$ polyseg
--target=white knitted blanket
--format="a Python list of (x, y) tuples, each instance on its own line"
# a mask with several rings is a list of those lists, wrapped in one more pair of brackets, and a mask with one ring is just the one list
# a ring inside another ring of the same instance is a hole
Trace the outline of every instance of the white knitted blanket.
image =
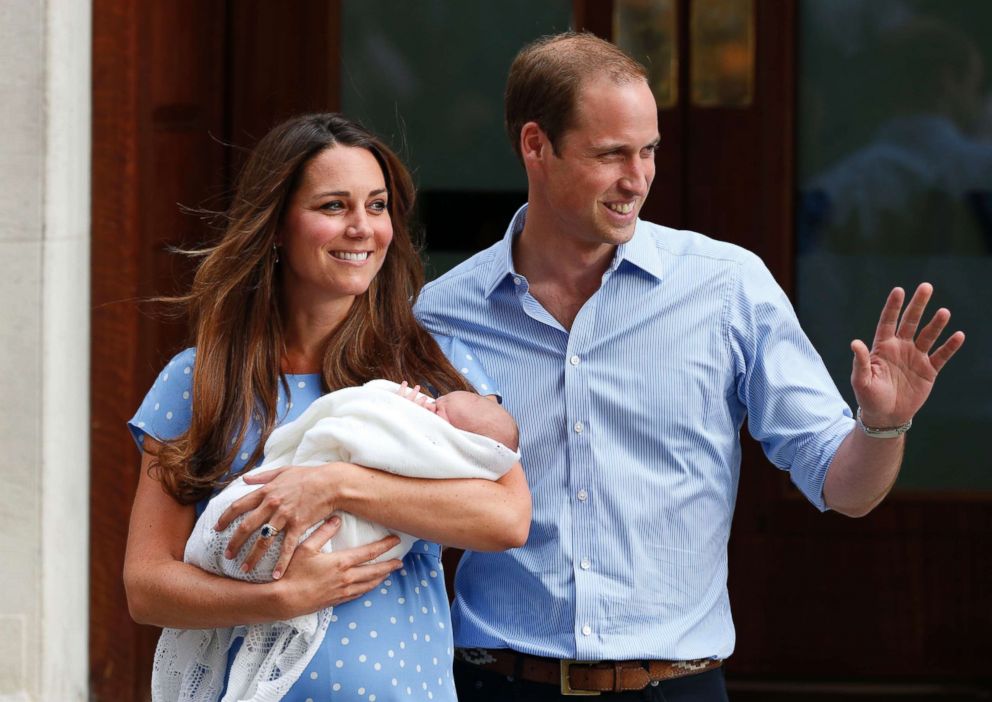
[[(397, 384), (377, 379), (363, 386), (336, 391), (316, 400), (299, 418), (276, 429), (266, 443), (264, 463), (248, 475), (286, 465), (315, 466), (334, 461), (345, 461), (409, 477), (430, 478), (480, 478), (497, 480), (520, 458), (518, 453), (487, 437), (458, 430), (439, 417), (397, 394)], [(155, 655), (152, 679), (152, 702), (217, 702), (223, 690), (229, 648), (238, 637), (244, 638), (233, 662), (223, 702), (274, 702), (281, 699), (301, 674), (320, 645), (330, 621), (332, 607), (286, 621), (206, 630), (163, 629)], [(218, 518), (233, 502), (257, 488), (239, 478), (211, 499), (188, 540), (183, 560), (213, 573), (255, 582), (270, 582), (283, 537), (279, 535), (251, 574), (242, 573), (239, 568), (258, 536), (251, 537), (236, 559), (225, 559), (223, 552), (241, 517), (222, 532), (212, 530)], [(342, 519), (339, 530), (323, 550), (333, 551), (369, 543), (392, 533), (381, 526), (345, 512), (335, 512)], [(401, 543), (378, 559), (402, 558), (417, 538), (399, 533)]]

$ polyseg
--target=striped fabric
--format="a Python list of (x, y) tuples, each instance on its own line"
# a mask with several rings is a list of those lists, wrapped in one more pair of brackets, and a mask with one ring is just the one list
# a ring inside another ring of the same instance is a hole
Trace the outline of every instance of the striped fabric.
[(739, 477), (739, 431), (745, 419), (774, 465), (790, 471), (791, 479), (814, 505), (823, 510), (822, 485), (831, 456), (853, 425), (850, 412), (798, 324), (789, 301), (757, 257), (733, 245), (639, 221), (632, 241), (619, 247), (601, 285), (567, 331), (528, 293), (528, 281), (514, 270), (510, 246), (526, 215), (526, 206), (516, 214), (504, 239), (424, 288), (416, 310), (428, 330), (462, 338), (474, 351), (521, 426), (523, 463), (533, 496), (533, 521), (527, 545), (505, 553), (466, 553), (456, 577), (455, 644), (464, 647), (506, 647), (537, 655), (585, 659), (689, 659), (730, 656), (735, 636), (727, 594), (727, 544)]

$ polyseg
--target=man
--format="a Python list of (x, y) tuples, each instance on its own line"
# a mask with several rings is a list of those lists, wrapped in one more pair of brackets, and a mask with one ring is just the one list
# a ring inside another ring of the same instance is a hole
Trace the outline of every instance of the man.
[[(462, 338), (475, 350), (521, 427), (523, 461), (533, 495), (533, 522), (526, 546), (503, 553), (466, 553), (458, 570), (453, 615), (461, 697), (473, 700), (553, 700), (572, 690), (634, 690), (604, 695), (604, 699), (727, 700), (719, 663), (733, 651), (734, 634), (726, 588), (726, 551), (740, 465), (739, 429), (747, 416), (750, 431), (813, 504), (854, 516), (865, 514), (881, 501), (896, 479), (909, 422), (928, 395), (937, 372), (965, 340), (960, 331), (930, 354), (950, 315), (943, 308), (916, 334), (931, 288), (921, 284), (901, 317), (903, 292), (895, 289), (886, 302), (872, 350), (855, 340), (852, 381), (862, 416), (856, 423), (799, 326), (790, 304), (759, 259), (738, 247), (637, 219), (652, 182), (658, 134), (657, 110), (642, 67), (612, 45), (589, 35), (565, 34), (540, 40), (522, 50), (511, 67), (505, 99), (509, 135), (528, 175), (528, 204), (516, 214), (503, 240), (424, 288), (416, 310), (428, 329)], [(568, 658), (602, 663), (572, 665)]]

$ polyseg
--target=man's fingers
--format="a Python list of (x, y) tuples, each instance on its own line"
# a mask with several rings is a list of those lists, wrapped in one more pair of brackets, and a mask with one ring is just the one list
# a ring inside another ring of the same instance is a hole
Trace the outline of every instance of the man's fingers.
[(932, 285), (928, 283), (920, 283), (902, 315), (896, 333), (901, 339), (912, 339), (916, 333), (926, 307), (933, 293)]
[(896, 287), (890, 292), (884, 305), (880, 317), (876, 330), (873, 345), (877, 346), (880, 342), (892, 337), (895, 334), (899, 318), (899, 314), (904, 300), (905, 294), (902, 288)]
[(871, 377), (870, 354), (868, 349), (863, 341), (857, 339), (851, 342), (851, 350), (853, 354), (851, 382), (853, 388), (864, 388), (870, 385)]
[(934, 315), (930, 321), (919, 334), (916, 339), (915, 344), (918, 349), (924, 353), (928, 353), (945, 328), (951, 316), (950, 311), (945, 308), (940, 308)]
[(930, 357), (931, 363), (936, 371), (940, 371), (942, 368), (961, 347), (965, 340), (965, 335), (962, 331), (957, 331), (942, 344)]

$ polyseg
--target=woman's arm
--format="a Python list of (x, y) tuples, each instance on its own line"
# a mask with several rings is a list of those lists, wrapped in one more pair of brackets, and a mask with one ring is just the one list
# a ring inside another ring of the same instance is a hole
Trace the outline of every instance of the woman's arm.
[[(459, 548), (483, 551), (503, 550), (523, 545), (527, 540), (531, 517), (530, 494), (521, 465), (517, 463), (498, 481), (479, 479), (425, 479), (405, 477), (348, 463), (335, 462), (316, 467), (287, 467), (265, 472), (252, 477), (251, 482), (262, 487), (233, 504), (220, 518), (217, 527), (223, 529), (239, 515), (247, 513), (231, 540), (229, 549), (237, 554), (252, 532), (267, 522), (285, 532), (284, 547), (273, 573), (281, 573), (293, 559), (293, 538), (334, 510), (341, 509), (399, 531)], [(252, 567), (264, 553), (264, 544), (256, 547), (244, 561)]]
[(378, 522), (390, 528), (459, 548), (483, 551), (495, 551), (522, 546), (527, 541), (531, 517), (531, 498), (520, 462), (516, 463), (500, 480), (460, 479), (439, 480), (404, 478), (382, 471), (346, 464), (332, 464), (333, 474), (329, 483), (331, 496), (338, 508)]
[(211, 628), (287, 619), (355, 598), (377, 586), (401, 562), (394, 560), (372, 565), (364, 565), (397, 544), (394, 536), (360, 548), (324, 554), (319, 549), (336, 531), (337, 523), (328, 522), (297, 548), (297, 558), (281, 580), (264, 584), (249, 583), (210, 574), (182, 561), (185, 545), (195, 520), (195, 507), (181, 505), (165, 492), (160, 482), (148, 474), (155, 442), (146, 438), (139, 480), (131, 515), (124, 569), (124, 582), (131, 616), (139, 623), (180, 628)]

